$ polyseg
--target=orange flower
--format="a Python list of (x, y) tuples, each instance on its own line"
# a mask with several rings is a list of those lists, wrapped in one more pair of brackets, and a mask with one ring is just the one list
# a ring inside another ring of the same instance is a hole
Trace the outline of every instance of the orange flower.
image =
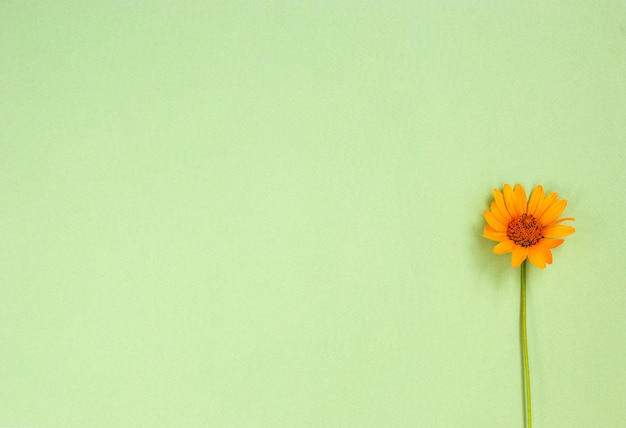
[(551, 249), (556, 248), (563, 243), (563, 239), (558, 239), (574, 233), (575, 229), (570, 226), (560, 225), (564, 221), (574, 221), (573, 217), (556, 220), (563, 212), (567, 204), (567, 200), (557, 200), (557, 193), (552, 193), (544, 197), (544, 191), (541, 185), (536, 186), (528, 201), (523, 187), (517, 184), (513, 190), (509, 184), (505, 184), (503, 193), (494, 188), (494, 200), (491, 204), (491, 209), (483, 212), (488, 225), (484, 229), (483, 236), (491, 240), (499, 242), (494, 248), (494, 253), (501, 254), (512, 252), (512, 267), (518, 267), (527, 258), (537, 267), (543, 269), (552, 262), (552, 256)]

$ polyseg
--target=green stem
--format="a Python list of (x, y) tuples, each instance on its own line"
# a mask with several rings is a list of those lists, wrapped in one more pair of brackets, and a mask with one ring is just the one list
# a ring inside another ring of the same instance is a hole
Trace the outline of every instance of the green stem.
[(521, 330), (523, 346), (524, 371), (525, 375), (526, 402), (527, 414), (526, 422), (528, 428), (532, 428), (531, 402), (530, 391), (530, 375), (528, 357), (526, 322), (526, 266), (527, 262), (525, 259), (521, 265)]

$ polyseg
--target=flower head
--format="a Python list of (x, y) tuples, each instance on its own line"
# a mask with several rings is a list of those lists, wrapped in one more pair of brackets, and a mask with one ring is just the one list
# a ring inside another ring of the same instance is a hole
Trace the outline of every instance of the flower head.
[(502, 192), (494, 188), (494, 200), (491, 204), (491, 209), (483, 212), (488, 225), (484, 229), (483, 236), (498, 243), (494, 248), (494, 253), (499, 254), (512, 253), (512, 267), (518, 267), (527, 258), (537, 267), (543, 269), (552, 262), (552, 256), (551, 249), (556, 248), (563, 243), (563, 239), (557, 239), (570, 235), (576, 230), (572, 227), (559, 224), (565, 221), (573, 221), (573, 218), (557, 219), (563, 212), (567, 204), (567, 200), (559, 200), (556, 192), (545, 196), (542, 185), (536, 186), (528, 201), (523, 186), (517, 184), (513, 190), (509, 184), (505, 184)]

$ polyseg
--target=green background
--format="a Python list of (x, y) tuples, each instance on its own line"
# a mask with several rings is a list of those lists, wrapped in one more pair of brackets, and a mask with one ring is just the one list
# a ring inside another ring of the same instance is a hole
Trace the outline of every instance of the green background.
[(570, 201), (565, 214), (576, 218), (576, 233), (554, 252), (555, 263), (543, 271), (529, 267), (528, 322), (534, 422), (541, 427), (621, 427), (626, 419), (626, 298), (624, 289), (626, 237), (626, 4), (622, 1), (434, 2), (286, 1), (25, 2), (3, 0), (0, 11), (0, 426), (434, 427), (523, 427), (524, 414), (519, 329), (519, 271), (510, 268), (510, 256), (497, 256), (481, 234), (492, 189), (505, 183), (538, 184)]

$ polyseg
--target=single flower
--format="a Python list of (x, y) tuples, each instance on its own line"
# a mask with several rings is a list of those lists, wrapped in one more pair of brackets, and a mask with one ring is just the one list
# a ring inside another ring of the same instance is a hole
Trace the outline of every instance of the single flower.
[(552, 256), (551, 249), (556, 248), (564, 242), (562, 238), (572, 234), (575, 230), (572, 226), (560, 225), (565, 221), (573, 221), (574, 218), (557, 219), (563, 212), (567, 204), (567, 200), (559, 200), (557, 193), (551, 193), (545, 197), (542, 185), (536, 186), (528, 201), (523, 186), (517, 184), (513, 190), (509, 184), (505, 184), (502, 192), (494, 188), (494, 200), (491, 204), (491, 209), (484, 211), (484, 216), (488, 224), (484, 229), (483, 236), (498, 243), (493, 250), (496, 254), (512, 253), (512, 267), (518, 267), (527, 258), (538, 268), (543, 269), (552, 262)]

